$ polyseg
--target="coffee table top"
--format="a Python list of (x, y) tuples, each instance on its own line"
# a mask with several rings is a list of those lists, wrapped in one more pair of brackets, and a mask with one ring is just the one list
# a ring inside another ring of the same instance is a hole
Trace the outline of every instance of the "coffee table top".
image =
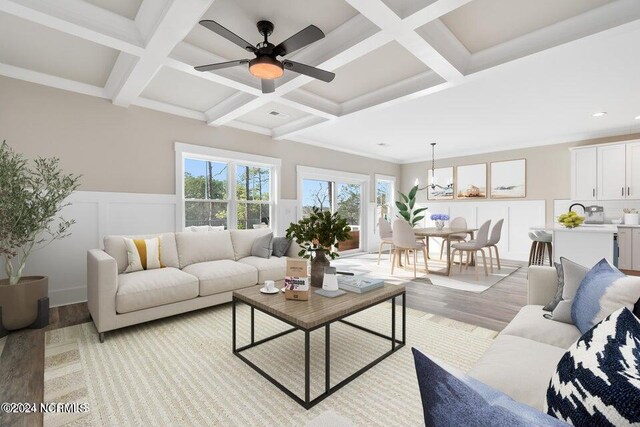
[(263, 285), (258, 285), (234, 291), (233, 297), (270, 314), (279, 319), (287, 322), (305, 330), (313, 329), (336, 320), (404, 293), (405, 285), (396, 285), (386, 284), (382, 287), (362, 294), (350, 292), (338, 297), (332, 298), (325, 297), (314, 293), (316, 288), (311, 288), (311, 294), (308, 301), (286, 300), (283, 292), (276, 294), (263, 294), (259, 290)]

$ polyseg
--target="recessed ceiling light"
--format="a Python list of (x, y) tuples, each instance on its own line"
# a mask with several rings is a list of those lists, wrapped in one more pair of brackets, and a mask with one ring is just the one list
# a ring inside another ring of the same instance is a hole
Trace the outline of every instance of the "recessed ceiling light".
[(382, 147), (387, 147), (390, 145), (382, 142), (379, 143), (378, 143), (375, 145)]
[(279, 118), (285, 118), (289, 117), (289, 115), (284, 113), (279, 112), (275, 110), (268, 113), (270, 115), (275, 116)]
[(601, 112), (597, 112), (593, 114), (593, 117), (602, 117), (606, 115), (608, 113), (604, 111)]

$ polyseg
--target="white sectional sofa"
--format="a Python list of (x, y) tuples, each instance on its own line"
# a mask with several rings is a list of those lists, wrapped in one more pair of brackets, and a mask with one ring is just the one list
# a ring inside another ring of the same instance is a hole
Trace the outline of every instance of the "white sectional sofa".
[(528, 274), (528, 305), (522, 308), (516, 316), (498, 336), (489, 349), (470, 371), (469, 375), (523, 403), (542, 411), (550, 379), (554, 372), (560, 359), (570, 346), (582, 336), (576, 326), (544, 318), (543, 306), (553, 300), (557, 287), (557, 273), (554, 267), (530, 266)]
[[(128, 261), (126, 248), (123, 237), (138, 238), (151, 238), (159, 235), (121, 236), (108, 236), (104, 238), (104, 250), (96, 249), (88, 251), (87, 260), (88, 307), (102, 342), (105, 332), (132, 325), (230, 301), (234, 290), (262, 283), (266, 280), (284, 280), (287, 257), (262, 258), (251, 256), (251, 250), (255, 239), (273, 231), (269, 229), (233, 230), (196, 232), (190, 231), (160, 234), (161, 261), (165, 268), (125, 273)], [(295, 256), (297, 245), (292, 244), (287, 255)]]

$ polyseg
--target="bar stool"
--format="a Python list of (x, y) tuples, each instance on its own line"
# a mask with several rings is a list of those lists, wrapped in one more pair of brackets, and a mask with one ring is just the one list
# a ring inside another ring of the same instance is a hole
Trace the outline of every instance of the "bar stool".
[(534, 265), (544, 265), (545, 257), (548, 256), (549, 260), (549, 265), (553, 267), (552, 244), (552, 235), (545, 231), (532, 231), (528, 233), (530, 238), (532, 241), (529, 258), (529, 266)]

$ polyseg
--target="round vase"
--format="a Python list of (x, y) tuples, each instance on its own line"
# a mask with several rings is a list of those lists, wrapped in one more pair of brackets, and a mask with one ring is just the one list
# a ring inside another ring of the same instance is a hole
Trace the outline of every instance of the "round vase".
[(435, 222), (435, 226), (438, 230), (442, 230), (443, 229), (445, 224), (444, 221), (440, 220), (436, 220)]
[(4, 279), (0, 280), (0, 305), (2, 308), (2, 314), (1, 321), (4, 328), (8, 330), (15, 330), (24, 328), (31, 325), (36, 321), (38, 314), (38, 300), (48, 296), (48, 278), (44, 276), (21, 277), (19, 284), (9, 285), (9, 279)]
[(324, 268), (330, 265), (330, 261), (326, 257), (326, 253), (322, 250), (317, 250), (311, 262), (311, 280), (310, 285), (316, 287), (322, 287), (324, 278)]

